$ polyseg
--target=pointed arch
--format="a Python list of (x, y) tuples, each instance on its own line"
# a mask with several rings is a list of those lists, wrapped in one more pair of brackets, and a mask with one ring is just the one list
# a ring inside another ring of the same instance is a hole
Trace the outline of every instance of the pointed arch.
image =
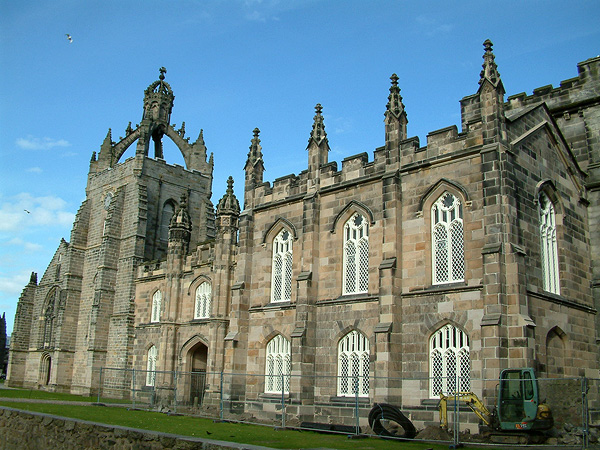
[(294, 241), (298, 239), (297, 231), (295, 226), (288, 220), (282, 217), (279, 217), (269, 226), (263, 235), (262, 244), (265, 244), (272, 241), (275, 235), (279, 233), (283, 227), (284, 228), (287, 229), (291, 234)]
[(57, 306), (59, 302), (60, 290), (57, 286), (53, 286), (48, 292), (44, 301), (42, 312), (43, 320), (43, 329), (40, 335), (41, 339), (41, 348), (50, 348), (54, 347), (54, 330)]
[(565, 365), (565, 360), (567, 345), (567, 336), (559, 326), (556, 326), (549, 330), (546, 336), (546, 340), (545, 344), (546, 348), (546, 370), (548, 377), (562, 377), (566, 375), (564, 371)]
[(150, 386), (155, 387), (158, 352), (157, 346), (153, 345), (148, 349), (147, 354), (146, 381), (146, 386)]
[(426, 202), (432, 196), (438, 197), (442, 191), (447, 190), (451, 192), (453, 191), (461, 197), (465, 204), (470, 204), (470, 199), (467, 190), (459, 183), (449, 179), (445, 178), (440, 178), (436, 183), (429, 187), (425, 193), (421, 197), (419, 201), (418, 211), (422, 212)]
[(152, 297), (151, 310), (151, 318), (150, 322), (155, 323), (160, 322), (161, 314), (163, 299), (162, 293), (160, 289), (157, 289), (154, 293)]
[(204, 274), (199, 274), (195, 279), (191, 281), (188, 287), (187, 294), (190, 295), (194, 292), (198, 286), (204, 282), (208, 282), (212, 284), (212, 280), (208, 275)]
[(345, 223), (350, 217), (356, 213), (359, 213), (365, 217), (368, 221), (371, 226), (375, 224), (374, 215), (370, 208), (364, 204), (356, 200), (352, 200), (337, 214), (333, 222), (332, 227), (330, 231), (332, 234), (336, 233), (338, 226), (339, 222)]
[(536, 188), (535, 203), (539, 202), (539, 196), (540, 192), (545, 193), (552, 202), (557, 214), (564, 214), (564, 205), (561, 197), (559, 193), (553, 180), (549, 179), (545, 179), (537, 183)]
[(159, 227), (158, 232), (158, 238), (163, 246), (168, 245), (169, 233), (169, 226), (172, 218), (175, 212), (178, 208), (178, 203), (173, 199), (169, 197), (163, 204), (161, 211)]
[(194, 347), (199, 343), (209, 347), (209, 340), (205, 337), (199, 334), (195, 334), (195, 335), (189, 338), (181, 347), (179, 353), (179, 357), (180, 359), (184, 358), (187, 353)]
[(210, 318), (211, 314), (212, 302), (212, 286), (210, 282), (204, 281), (197, 287), (195, 292), (194, 315), (194, 319), (205, 319)]
[(560, 285), (558, 241), (559, 224), (562, 216), (557, 210), (562, 208), (559, 196), (552, 181), (546, 180), (538, 184), (536, 199), (539, 222), (538, 222), (540, 241), (540, 263), (542, 271), (542, 277), (543, 289), (548, 292), (555, 294), (560, 295)]
[(432, 203), (430, 216), (431, 230), (432, 284), (442, 284), (460, 282), (464, 281), (465, 275), (464, 223), (463, 202), (458, 197), (448, 190), (444, 189), (437, 199)]
[(369, 286), (369, 223), (367, 218), (360, 212), (354, 212), (344, 224), (343, 233), (343, 259), (342, 282), (342, 295), (357, 294), (367, 293)]
[(469, 336), (463, 329), (452, 323), (446, 322), (430, 335), (429, 342), (430, 398), (439, 397), (439, 393), (451, 394), (470, 391), (470, 373), (471, 369)]
[(43, 385), (48, 385), (50, 384), (52, 365), (52, 359), (49, 353), (44, 352), (42, 355), (40, 360), (39, 383)]
[(291, 301), (292, 287), (293, 261), (293, 236), (286, 227), (283, 227), (279, 233), (272, 239), (271, 294), (271, 302), (278, 302)]
[(265, 393), (281, 393), (288, 394), (290, 387), (291, 359), (291, 342), (281, 334), (277, 333), (266, 343), (265, 374)]
[(354, 329), (342, 336), (338, 343), (338, 349), (337, 353), (338, 365), (337, 390), (337, 395), (343, 397), (353, 396), (365, 397), (369, 397), (370, 375), (370, 342), (366, 335), (355, 329)]

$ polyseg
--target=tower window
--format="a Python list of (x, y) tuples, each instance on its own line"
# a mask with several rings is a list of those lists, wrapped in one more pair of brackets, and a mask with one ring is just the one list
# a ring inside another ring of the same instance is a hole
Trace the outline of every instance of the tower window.
[(357, 213), (352, 216), (346, 223), (344, 227), (343, 274), (343, 294), (349, 294), (364, 293), (368, 292), (369, 270), (369, 229), (367, 220), (362, 215)]
[(541, 260), (544, 290), (556, 294), (560, 294), (559, 271), (555, 213), (554, 206), (549, 198), (544, 192), (540, 192), (538, 205), (540, 234), (541, 242)]
[(195, 308), (194, 318), (196, 319), (209, 318), (211, 311), (212, 295), (212, 291), (210, 283), (204, 282), (196, 289)]
[(274, 238), (273, 243), (272, 277), (271, 302), (291, 301), (292, 283), (292, 265), (293, 257), (292, 246), (293, 238), (288, 230), (284, 229)]
[(449, 192), (445, 191), (433, 205), (431, 211), (432, 235), (432, 259), (433, 271), (432, 276), (433, 284), (450, 283), (464, 281), (465, 264), (464, 259), (464, 242), (463, 229), (462, 206), (460, 200)]

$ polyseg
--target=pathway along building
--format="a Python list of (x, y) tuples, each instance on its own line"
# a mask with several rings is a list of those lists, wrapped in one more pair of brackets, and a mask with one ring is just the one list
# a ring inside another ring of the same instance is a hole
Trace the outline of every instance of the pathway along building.
[[(291, 404), (328, 404), (328, 415), (348, 397), (402, 405), (415, 408), (442, 392), (470, 388), (471, 379), (496, 379), (503, 367), (535, 366), (540, 376), (598, 376), (597, 305), (600, 300), (600, 57), (578, 63), (578, 77), (507, 99), (489, 42), (484, 43), (483, 67), (475, 93), (461, 99), (461, 133), (454, 125), (428, 133), (426, 146), (407, 134), (407, 117), (396, 75), (392, 75), (385, 115), (385, 143), (370, 157), (367, 152), (345, 158), (340, 165), (328, 159), (329, 146), (321, 106), (317, 104), (308, 144), (308, 168), (270, 183), (263, 180), (264, 164), (258, 129), (254, 130), (245, 166), (243, 211), (234, 195), (232, 178), (215, 211), (210, 201), (213, 163), (201, 136), (193, 143), (169, 123), (174, 96), (163, 75), (145, 90), (143, 121), (115, 144), (109, 133), (90, 165), (86, 197), (75, 219), (70, 242), (62, 241), (39, 283), (34, 273), (19, 301), (11, 345), (8, 384), (79, 393), (96, 392), (100, 368), (149, 370), (135, 384), (157, 393), (159, 401), (167, 403), (176, 394), (180, 402), (215, 399), (221, 387), (212, 374), (220, 372), (255, 375), (229, 377), (223, 387), (226, 398), (262, 399), (251, 407), (262, 408), (269, 396), (285, 391)], [(162, 138), (169, 137), (182, 152), (187, 168), (167, 164), (162, 158)], [(130, 386), (130, 372), (112, 370), (113, 386)], [(120, 162), (121, 155), (136, 141), (135, 157)], [(178, 379), (176, 392), (173, 376), (163, 370), (194, 373)], [(148, 152), (154, 142), (154, 159)]]

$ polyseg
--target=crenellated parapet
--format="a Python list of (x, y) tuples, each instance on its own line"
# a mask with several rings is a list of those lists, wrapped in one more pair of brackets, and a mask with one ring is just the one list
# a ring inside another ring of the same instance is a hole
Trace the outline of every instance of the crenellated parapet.
[(551, 84), (534, 89), (532, 94), (528, 95), (524, 92), (518, 94), (512, 95), (507, 98), (507, 108), (512, 109), (516, 109), (538, 103), (545, 102), (552, 113), (558, 112), (569, 114), (577, 113), (580, 109), (592, 104), (597, 104), (600, 100), (600, 57), (595, 57), (577, 64), (578, 72), (578, 76), (565, 80), (561, 81), (559, 87), (555, 87)]

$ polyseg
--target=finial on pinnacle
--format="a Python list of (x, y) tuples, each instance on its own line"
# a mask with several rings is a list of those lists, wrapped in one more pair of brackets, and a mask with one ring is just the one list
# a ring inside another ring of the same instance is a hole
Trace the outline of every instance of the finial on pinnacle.
[(256, 128), (253, 130), (254, 138), (258, 138), (260, 132), (259, 128)]
[(159, 71), (160, 73), (159, 78), (162, 82), (165, 78), (165, 74), (167, 71), (167, 70), (164, 66), (160, 68)]
[[(233, 194), (233, 188), (234, 180), (232, 176), (229, 176), (227, 182), (227, 191), (226, 191), (229, 195)], [(257, 130), (256, 128), (255, 130)]]
[(321, 104), (319, 103), (315, 106), (315, 110), (318, 115), (320, 115), (322, 111), (322, 109), (323, 109)]
[(399, 78), (394, 72), (390, 78), (394, 87), (396, 87), (398, 86), (398, 82)]
[(490, 52), (492, 51), (493, 43), (488, 39), (486, 39), (483, 44), (484, 48), (486, 52)]
[(187, 195), (184, 193), (183, 193), (180, 198), (180, 205), (182, 209), (187, 207)]

